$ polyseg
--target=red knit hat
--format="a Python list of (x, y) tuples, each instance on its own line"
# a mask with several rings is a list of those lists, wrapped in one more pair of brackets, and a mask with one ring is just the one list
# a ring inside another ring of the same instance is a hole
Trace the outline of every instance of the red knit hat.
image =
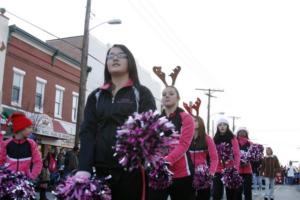
[(32, 121), (28, 118), (22, 113), (18, 112), (16, 112), (12, 114), (10, 118), (11, 118), (12, 123), (13, 133), (15, 133), (19, 131), (23, 130), (28, 127), (32, 125)]

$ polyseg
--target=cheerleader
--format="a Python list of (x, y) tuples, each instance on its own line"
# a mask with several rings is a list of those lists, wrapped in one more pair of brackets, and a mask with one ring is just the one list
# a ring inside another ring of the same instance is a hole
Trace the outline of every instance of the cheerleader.
[[(245, 200), (252, 200), (252, 173), (253, 175), (251, 164), (249, 161), (243, 162), (241, 158), (241, 160), (239, 172), (243, 180), (243, 184), (242, 185), (239, 189), (238, 196), (238, 200), (242, 200), (242, 194), (244, 194)], [(249, 139), (248, 136), (248, 130), (245, 128), (239, 128), (236, 132), (237, 137), (240, 149), (241, 155), (247, 152), (249, 148), (252, 143)]]
[(114, 152), (113, 147), (116, 141), (116, 131), (118, 126), (122, 125), (127, 118), (134, 112), (143, 112), (156, 109), (154, 98), (152, 94), (148, 88), (140, 84), (137, 67), (134, 56), (126, 46), (121, 44), (115, 44), (107, 51), (104, 74), (104, 84), (90, 93), (86, 104), (83, 121), (80, 130), (80, 142), (79, 165), (79, 171), (74, 175), (78, 179), (84, 179), (89, 178), (95, 168), (97, 177), (105, 177), (111, 174), (112, 178), (109, 181), (113, 200), (140, 200), (145, 195), (144, 190), (145, 184), (143, 178), (143, 169), (138, 169), (131, 171), (125, 171), (114, 156)]
[[(232, 132), (229, 127), (229, 123), (227, 119), (223, 118), (220, 118), (217, 123), (217, 131), (214, 137), (214, 141), (217, 147), (222, 143), (226, 143), (225, 144), (230, 146), (230, 149), (232, 154), (228, 160), (223, 160), (219, 154), (223, 152), (218, 152), (219, 158), (218, 164), (215, 176), (214, 175), (213, 186), (213, 200), (221, 200), (223, 196), (224, 185), (221, 179), (222, 177), (222, 172), (223, 172), (225, 168), (233, 167), (238, 171), (239, 171), (240, 161), (240, 152), (238, 143), (237, 139)], [(230, 188), (226, 187), (226, 196), (228, 200), (235, 200), (237, 197), (237, 189)]]
[[(193, 140), (189, 150), (195, 167), (195, 169), (201, 165), (205, 165), (209, 166), (209, 173), (211, 177), (213, 177), (216, 171), (218, 162), (218, 157), (216, 147), (214, 142), (210, 136), (206, 134), (205, 130), (205, 126), (202, 118), (198, 116), (193, 116), (195, 125), (195, 130)], [(196, 200), (209, 200), (210, 198), (211, 189), (212, 188), (208, 187), (206, 188), (200, 189), (196, 191)]]
[[(192, 200), (193, 198), (192, 180), (193, 166), (189, 151), (188, 152), (193, 136), (194, 128), (194, 124), (192, 116), (187, 113), (182, 109), (178, 105), (180, 98), (178, 90), (173, 86), (175, 82), (172, 75), (173, 82), (172, 86), (166, 85), (166, 87), (162, 93), (162, 103), (164, 107), (161, 115), (167, 117), (175, 126), (176, 131), (180, 134), (178, 144), (175, 144), (165, 158), (166, 162), (169, 163), (169, 168), (173, 173), (173, 180), (172, 184), (168, 187), (164, 189), (156, 189), (150, 188), (149, 193), (149, 200), (167, 200), (170, 195), (171, 200)], [(158, 75), (158, 70), (161, 74), (160, 68), (154, 68), (154, 72)], [(178, 67), (173, 71), (176, 72), (176, 77), (181, 68)], [(165, 82), (164, 78), (159, 77)]]

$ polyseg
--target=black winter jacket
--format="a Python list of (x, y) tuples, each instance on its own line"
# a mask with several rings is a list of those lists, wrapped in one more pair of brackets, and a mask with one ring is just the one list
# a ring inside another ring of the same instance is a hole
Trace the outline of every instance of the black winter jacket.
[[(122, 125), (133, 112), (137, 111), (137, 104), (138, 102), (138, 113), (156, 109), (155, 101), (153, 96), (149, 89), (141, 85), (133, 85), (130, 80), (129, 83), (117, 92), (114, 98), (112, 96), (112, 88), (111, 84), (106, 84), (99, 89), (94, 90), (88, 97), (84, 113), (84, 120), (81, 125), (80, 134), (80, 145), (79, 166), (79, 170), (82, 170), (92, 172), (92, 166), (111, 169), (122, 167), (118, 163), (117, 159), (113, 155), (115, 151), (111, 148), (115, 145), (116, 139), (116, 130), (118, 126)], [(139, 99), (137, 102), (134, 88), (135, 87), (139, 92)]]

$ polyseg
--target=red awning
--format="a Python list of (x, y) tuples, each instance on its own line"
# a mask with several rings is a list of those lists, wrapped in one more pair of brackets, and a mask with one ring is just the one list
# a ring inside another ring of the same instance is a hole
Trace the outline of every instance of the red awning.
[(53, 124), (53, 128), (54, 132), (62, 133), (67, 134), (67, 132), (64, 128), (59, 121), (53, 120), (52, 119)]

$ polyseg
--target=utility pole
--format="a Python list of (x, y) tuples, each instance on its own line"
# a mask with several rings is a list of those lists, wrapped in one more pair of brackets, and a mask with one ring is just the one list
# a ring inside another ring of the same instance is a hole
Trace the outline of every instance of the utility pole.
[(232, 118), (233, 122), (232, 128), (233, 134), (235, 130), (235, 121), (236, 119), (240, 119), (242, 117), (234, 116), (227, 116), (231, 118)]
[(79, 94), (78, 101), (77, 120), (76, 127), (75, 142), (75, 146), (78, 147), (79, 141), (79, 134), (80, 126), (83, 120), (85, 101), (86, 91), (87, 73), (88, 69), (87, 64), (88, 58), (89, 38), (89, 26), (91, 7), (91, 0), (87, 0), (86, 11), (84, 28), (84, 32), (82, 44), (82, 50), (81, 63), (80, 68), (81, 66), (80, 75), (80, 81)]
[(207, 115), (207, 131), (209, 135), (210, 131), (210, 109), (211, 103), (210, 101), (211, 97), (217, 98), (215, 97), (217, 96), (213, 96), (212, 93), (213, 92), (224, 92), (224, 90), (210, 89), (210, 88), (208, 89), (196, 88), (196, 90), (206, 91), (209, 93), (204, 94), (208, 96), (208, 100)]

